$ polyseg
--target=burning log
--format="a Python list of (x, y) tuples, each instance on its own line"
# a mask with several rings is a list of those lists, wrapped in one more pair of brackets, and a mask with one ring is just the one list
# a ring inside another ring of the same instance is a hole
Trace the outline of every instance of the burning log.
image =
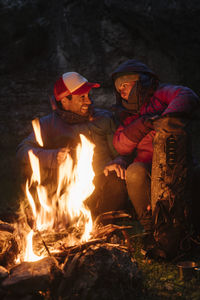
[(4, 222), (0, 220), (0, 231), (6, 231), (12, 233), (14, 232), (14, 226), (13, 225), (6, 222)]
[(79, 252), (83, 251), (90, 246), (99, 243), (97, 244), (102, 244), (108, 242), (113, 242), (118, 244), (118, 246), (122, 247), (124, 246), (121, 245), (126, 243), (125, 249), (128, 249), (131, 254), (133, 250), (131, 246), (128, 234), (126, 232), (127, 229), (131, 229), (133, 227), (131, 226), (121, 226), (114, 224), (109, 224), (105, 226), (103, 226), (101, 222), (105, 219), (105, 220), (119, 218), (126, 218), (131, 216), (122, 211), (118, 211), (114, 212), (112, 211), (103, 214), (97, 217), (95, 221), (95, 225), (93, 230), (91, 239), (87, 242), (73, 246), (69, 246), (67, 242), (65, 244), (64, 239), (59, 249), (61, 252), (54, 255), (59, 262), (63, 264), (63, 257), (65, 257), (69, 255), (73, 255)]

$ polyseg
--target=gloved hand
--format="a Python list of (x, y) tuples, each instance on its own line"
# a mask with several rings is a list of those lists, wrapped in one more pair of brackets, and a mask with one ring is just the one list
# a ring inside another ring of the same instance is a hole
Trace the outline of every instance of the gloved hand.
[(154, 130), (154, 122), (155, 122), (160, 119), (160, 116), (158, 115), (154, 115), (156, 116), (149, 117), (144, 120), (144, 125), (153, 130)]

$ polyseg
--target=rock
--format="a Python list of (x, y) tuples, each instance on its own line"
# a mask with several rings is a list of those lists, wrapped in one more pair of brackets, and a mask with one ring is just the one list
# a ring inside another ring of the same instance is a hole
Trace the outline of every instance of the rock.
[(27, 295), (33, 293), (33, 294), (39, 291), (45, 291), (53, 287), (54, 282), (56, 277), (60, 275), (60, 270), (57, 266), (53, 258), (48, 257), (36, 262), (24, 262), (14, 267), (10, 270), (10, 275), (2, 282), (1, 287), (13, 294), (20, 295)]

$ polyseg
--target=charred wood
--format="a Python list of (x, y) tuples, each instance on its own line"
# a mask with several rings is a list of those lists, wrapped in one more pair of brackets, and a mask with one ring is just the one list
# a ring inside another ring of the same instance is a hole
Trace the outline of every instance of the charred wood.
[(108, 220), (112, 221), (113, 220), (120, 219), (124, 218), (123, 219), (127, 218), (130, 219), (132, 218), (132, 216), (124, 211), (110, 211), (99, 215), (95, 220), (95, 226), (100, 223), (103, 223)]
[(13, 231), (15, 230), (13, 225), (6, 222), (4, 222), (0, 220), (0, 231), (6, 231), (11, 233), (15, 232)]

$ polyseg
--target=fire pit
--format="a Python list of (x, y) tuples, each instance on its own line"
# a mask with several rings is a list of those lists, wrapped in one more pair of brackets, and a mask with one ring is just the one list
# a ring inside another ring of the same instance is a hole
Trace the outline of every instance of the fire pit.
[[(129, 218), (130, 216), (123, 211), (106, 213), (100, 216), (93, 223), (91, 214), (84, 202), (92, 193), (94, 189), (93, 181), (94, 175), (92, 167), (92, 161), (94, 145), (89, 142), (84, 136), (80, 135), (81, 143), (77, 148), (76, 166), (69, 153), (64, 163), (60, 167), (58, 173), (58, 185), (55, 193), (50, 197), (47, 188), (41, 184), (39, 160), (30, 150), (29, 157), (32, 170), (32, 175), (26, 184), (26, 197), (28, 201), (28, 209), (22, 204), (18, 221), (14, 224), (0, 222), (0, 244), (1, 248), (0, 259), (0, 296), (1, 300), (21, 299), (64, 299), (131, 299), (138, 289), (141, 277), (137, 264), (133, 257), (133, 252), (127, 231), (131, 226), (109, 224), (103, 227), (102, 220), (120, 218)], [(42, 148), (43, 145), (37, 120), (33, 124), (36, 139)]]
[[(78, 299), (130, 299), (141, 290), (141, 275), (137, 263), (133, 257), (133, 250), (129, 242), (128, 235), (125, 231), (131, 226), (122, 226), (111, 224), (104, 226), (97, 223), (94, 229), (93, 237), (87, 242), (72, 246), (67, 246), (67, 231), (62, 234), (39, 235), (35, 234), (33, 241), (35, 253), (42, 248), (47, 255), (46, 257), (34, 262), (22, 262), (17, 264), (14, 258), (18, 257), (19, 249), (15, 247), (15, 252), (10, 252), (10, 260), (5, 256), (0, 269), (0, 295), (2, 300), (13, 299)], [(128, 216), (124, 213), (115, 211), (114, 216), (118, 218)], [(15, 232), (13, 232), (12, 237), (15, 241)]]

